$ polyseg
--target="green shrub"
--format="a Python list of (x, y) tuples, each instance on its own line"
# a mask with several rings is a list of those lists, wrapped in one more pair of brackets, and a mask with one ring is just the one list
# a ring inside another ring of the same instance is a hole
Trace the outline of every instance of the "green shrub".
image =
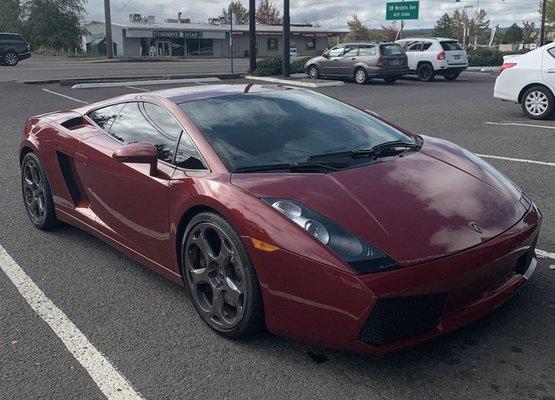
[[(282, 57), (267, 57), (257, 61), (257, 67), (253, 74), (253, 75), (258, 76), (269, 76), (280, 75), (283, 73), (282, 64)], [(294, 59), (291, 63), (290, 71), (292, 74), (304, 72), (304, 64), (312, 57), (300, 57)]]
[(474, 50), (468, 50), (469, 66), (499, 66), (503, 64), (503, 53), (497, 50), (487, 49), (478, 49)]

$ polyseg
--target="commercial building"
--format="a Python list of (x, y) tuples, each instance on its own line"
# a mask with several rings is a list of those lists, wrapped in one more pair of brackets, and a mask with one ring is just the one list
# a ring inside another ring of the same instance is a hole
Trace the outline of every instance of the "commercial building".
[[(230, 25), (207, 24), (182, 22), (177, 21), (156, 23), (154, 17), (141, 18), (131, 14), (128, 25), (112, 24), (112, 37), (117, 49), (118, 56), (133, 57), (154, 55), (158, 56), (197, 57), (230, 57), (230, 34), (233, 41), (233, 57), (249, 57), (249, 25), (234, 25), (232, 32)], [(291, 25), (291, 47), (296, 48), (299, 56), (314, 56), (322, 53), (328, 46), (328, 41), (331, 37), (333, 43), (346, 34), (345, 30), (332, 30), (319, 27)], [(257, 57), (280, 56), (283, 50), (283, 26), (256, 25), (257, 43)], [(84, 38), (85, 45), (105, 36), (105, 23), (93, 21), (85, 23), (83, 27), (89, 32)]]

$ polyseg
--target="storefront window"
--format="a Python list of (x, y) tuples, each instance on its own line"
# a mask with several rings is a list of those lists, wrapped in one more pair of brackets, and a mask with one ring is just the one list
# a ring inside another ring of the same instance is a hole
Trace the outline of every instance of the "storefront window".
[(187, 39), (187, 56), (213, 56), (213, 39)]

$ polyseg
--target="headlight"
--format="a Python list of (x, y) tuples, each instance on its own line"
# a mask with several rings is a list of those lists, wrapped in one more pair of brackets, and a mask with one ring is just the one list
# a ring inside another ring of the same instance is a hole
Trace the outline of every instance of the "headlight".
[(360, 274), (378, 272), (397, 266), (397, 262), (378, 249), (339, 226), (325, 217), (319, 214), (297, 201), (285, 199), (263, 198), (264, 201), (283, 214), (293, 222), (305, 230), (315, 238), (328, 247), (342, 259), (355, 269)]

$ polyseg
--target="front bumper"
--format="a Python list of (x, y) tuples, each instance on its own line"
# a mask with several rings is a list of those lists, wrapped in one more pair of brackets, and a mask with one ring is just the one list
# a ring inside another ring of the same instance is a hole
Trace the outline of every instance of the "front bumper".
[[(267, 327), (270, 331), (283, 336), (359, 353), (372, 354), (384, 354), (431, 340), (463, 326), (501, 306), (525, 284), (532, 274), (537, 262), (533, 254), (525, 258), (538, 235), (541, 216), (533, 205), (526, 215), (515, 225), (501, 235), (478, 246), (442, 259), (381, 273), (357, 276), (318, 263), (296, 254), (280, 249), (273, 253), (266, 253), (253, 248), (249, 240), (244, 240), (255, 265), (262, 289)], [(409, 307), (406, 319), (395, 320), (396, 307), (405, 307)], [(414, 309), (437, 314), (410, 319)], [(386, 329), (412, 327), (419, 322), (418, 329), (391, 333)], [(382, 325), (367, 327), (372, 320), (378, 320)], [(526, 265), (518, 261), (526, 258)]]
[(27, 53), (22, 53), (18, 54), (18, 57), (19, 61), (30, 58), (31, 57), (31, 53), (29, 52), (25, 52)]

